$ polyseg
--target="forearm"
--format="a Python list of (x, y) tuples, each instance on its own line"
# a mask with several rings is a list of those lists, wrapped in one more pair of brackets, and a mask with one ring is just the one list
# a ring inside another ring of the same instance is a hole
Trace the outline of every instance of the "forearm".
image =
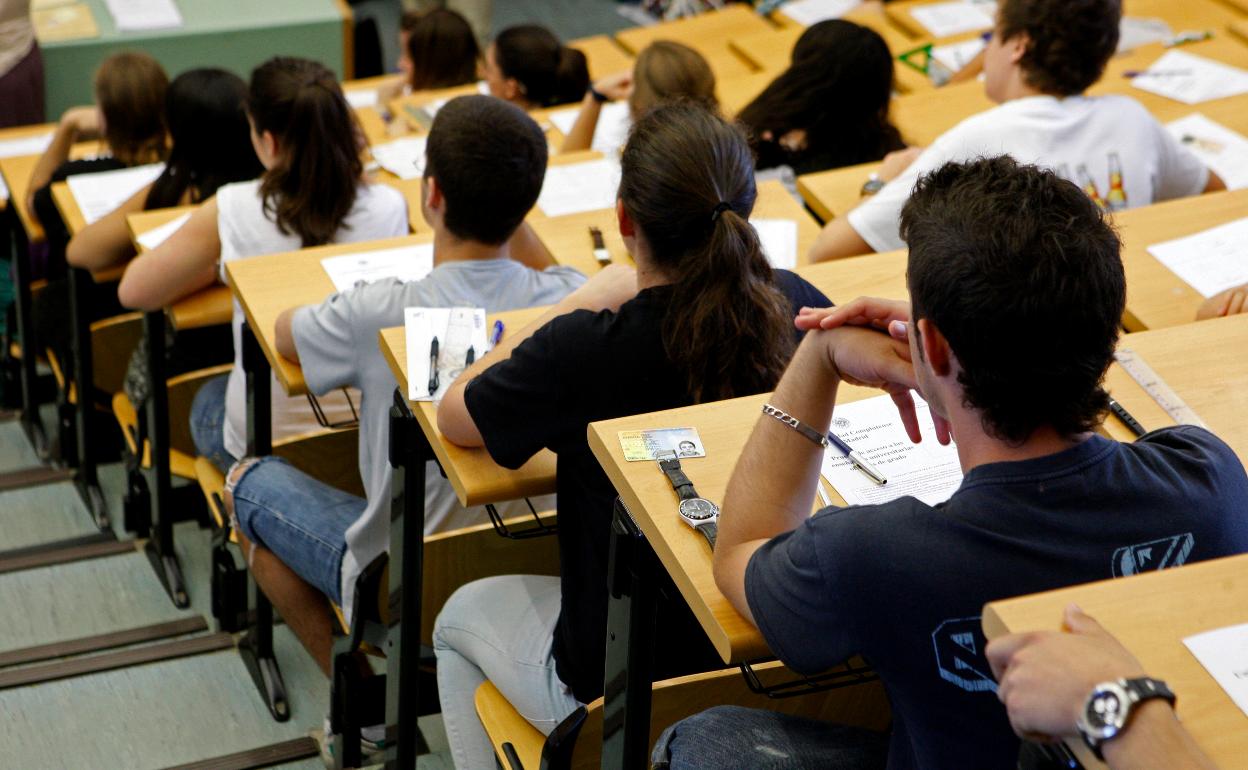
[(508, 252), (511, 259), (535, 270), (541, 271), (556, 264), (550, 252), (540, 240), (530, 225), (525, 220), (508, 241)]
[(809, 261), (813, 263), (852, 256), (873, 253), (874, 249), (866, 242), (850, 224), (847, 216), (840, 216), (830, 221), (821, 231), (810, 251)]
[(293, 334), (293, 318), (297, 308), (288, 308), (281, 313), (275, 323), (275, 347), (279, 355), (295, 363), (299, 363), (300, 361)]
[(1217, 770), (1216, 766), (1203, 752), (1179, 722), (1169, 704), (1158, 701), (1150, 701), (1139, 706), (1126, 730), (1122, 735), (1103, 744), (1103, 754), (1111, 770), (1148, 770), (1180, 767), (1195, 770)]
[[(96, 272), (123, 264), (134, 257), (135, 251), (126, 220), (128, 215), (142, 210), (142, 201), (137, 194), (116, 210), (87, 226), (70, 240), (66, 249), (66, 261), (72, 266)], [(143, 198), (147, 195), (144, 189)]]
[(591, 147), (602, 105), (588, 92), (583, 99), (580, 111), (571, 129), (565, 138), (561, 149), (562, 153), (590, 149)]

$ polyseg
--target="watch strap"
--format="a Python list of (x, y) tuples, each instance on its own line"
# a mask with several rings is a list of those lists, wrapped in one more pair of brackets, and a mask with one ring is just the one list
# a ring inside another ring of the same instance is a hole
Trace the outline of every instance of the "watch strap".
[(716, 543), (718, 530), (717, 521), (713, 520), (698, 524), (695, 527), (706, 539), (712, 551), (714, 551)]
[(693, 499), (699, 497), (692, 482), (683, 471), (679, 459), (659, 460), (659, 467), (667, 477), (681, 500)]
[(1140, 677), (1131, 679), (1120, 679), (1117, 683), (1130, 695), (1131, 699), (1129, 703), (1125, 704), (1127, 709), (1126, 720), (1117, 734), (1110, 738), (1099, 740), (1091, 739), (1087, 734), (1083, 733), (1084, 742), (1088, 746), (1099, 761), (1104, 761), (1103, 748), (1105, 743), (1122, 735), (1130, 725), (1131, 718), (1136, 708), (1143, 702), (1154, 699), (1164, 699), (1172, 706), (1176, 703), (1177, 697), (1164, 681), (1147, 677)]

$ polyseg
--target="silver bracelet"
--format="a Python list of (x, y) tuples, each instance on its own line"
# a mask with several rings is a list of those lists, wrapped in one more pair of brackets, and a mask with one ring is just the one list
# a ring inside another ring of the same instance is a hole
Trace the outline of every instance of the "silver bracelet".
[(827, 436), (785, 412), (769, 404), (764, 404), (762, 408), (763, 413), (776, 419), (795, 430), (800, 434), (822, 448), (827, 448), (830, 444)]

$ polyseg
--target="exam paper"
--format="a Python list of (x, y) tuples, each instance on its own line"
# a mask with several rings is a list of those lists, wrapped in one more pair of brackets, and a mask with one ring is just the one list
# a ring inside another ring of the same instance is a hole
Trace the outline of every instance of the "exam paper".
[(433, 244), (417, 245), (361, 252), (322, 259), (322, 266), (339, 293), (380, 279), (395, 278), (402, 282), (408, 282), (423, 279), (433, 270)]
[(764, 253), (773, 268), (791, 270), (797, 266), (797, 249), (798, 227), (796, 221), (784, 219), (751, 219), (750, 223), (758, 234)]
[(1248, 281), (1248, 218), (1227, 223), (1193, 235), (1152, 245), (1147, 249), (1150, 254), (1206, 298)]
[(344, 96), (350, 106), (354, 109), (376, 106), (378, 103), (378, 91), (375, 89), (359, 89), (344, 91)]
[(1248, 71), (1200, 56), (1177, 50), (1170, 50), (1152, 64), (1149, 68), (1132, 79), (1132, 86), (1187, 104), (1193, 104), (1229, 97), (1248, 92)]
[(780, 11), (794, 21), (804, 26), (808, 27), (825, 20), (839, 18), (861, 5), (861, 0), (792, 0), (781, 5)]
[(979, 2), (972, 0), (958, 0), (951, 2), (942, 2), (916, 6), (910, 12), (936, 39), (964, 33), (993, 28), (996, 9), (996, 2)]
[(104, 0), (119, 32), (178, 28), (183, 26), (183, 20), (177, 7), (172, 0)]
[(1184, 643), (1201, 664), (1244, 713), (1248, 716), (1248, 623), (1211, 630), (1185, 638)]
[(163, 163), (146, 165), (109, 171), (69, 176), (66, 181), (86, 223), (90, 224), (110, 213), (145, 186), (153, 182), (165, 168)]
[(166, 240), (184, 224), (190, 217), (190, 211), (138, 236), (136, 240), (144, 249), (149, 251), (154, 249)]
[(423, 175), (427, 137), (407, 137), (390, 142), (373, 146), (371, 152), (373, 157), (383, 169), (405, 180), (416, 179)]
[(931, 506), (946, 501), (962, 482), (962, 472), (955, 444), (943, 446), (937, 442), (930, 410), (925, 401), (916, 393), (913, 397), (923, 440), (920, 444), (913, 444), (906, 433), (891, 397), (885, 395), (835, 406), (832, 431), (887, 478), (887, 484), (878, 485), (859, 470), (834, 446), (826, 449), (821, 471), (824, 479), (851, 505), (869, 505), (882, 503), (909, 495)]
[(1194, 113), (1164, 126), (1172, 136), (1195, 155), (1224, 181), (1230, 190), (1248, 187), (1248, 138), (1198, 113)]
[(1153, 42), (1164, 42), (1169, 40), (1174, 36), (1171, 28), (1164, 20), (1156, 18), (1123, 17), (1120, 23), (1120, 34), (1117, 53), (1123, 53)]
[[(483, 308), (430, 308), (410, 307), (405, 309), (405, 333), (407, 350), (408, 398), (413, 401), (439, 401), (454, 380), (466, 368), (467, 351), (471, 345), (477, 358), (487, 350), (486, 313)], [(439, 379), (436, 393), (430, 394), (431, 343), (435, 335), (439, 342), (437, 364)]]
[[(0, 141), (0, 158), (42, 154), (46, 149), (52, 138), (53, 132), (25, 138)], [(0, 201), (6, 201), (9, 197), (9, 191), (2, 176), (0, 176)]]
[(932, 47), (930, 56), (949, 71), (950, 75), (956, 74), (968, 65), (988, 44), (981, 38), (975, 38), (965, 41)]
[[(615, 102), (602, 105), (590, 148), (610, 156), (617, 154), (626, 142), (631, 125), (631, 116), (627, 102)], [(580, 112), (579, 108), (557, 110), (549, 114), (550, 121), (566, 136), (570, 133)]]
[(538, 205), (544, 214), (550, 217), (614, 207), (616, 200), (620, 178), (620, 167), (618, 161), (608, 158), (586, 162), (548, 167), (542, 189), (538, 199)]

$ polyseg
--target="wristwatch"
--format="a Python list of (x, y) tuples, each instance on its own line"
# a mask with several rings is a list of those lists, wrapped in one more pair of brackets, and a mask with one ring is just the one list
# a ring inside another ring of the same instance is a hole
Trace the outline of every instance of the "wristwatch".
[(659, 467), (669, 480), (680, 499), (678, 512), (684, 522), (705, 537), (712, 550), (714, 550), (717, 535), (718, 505), (698, 495), (691, 480), (684, 474), (679, 458), (673, 457), (669, 459), (659, 459)]
[(871, 173), (860, 189), (860, 197), (868, 197), (877, 194), (887, 183), (882, 179), (878, 173)]
[(1097, 684), (1088, 698), (1076, 725), (1084, 741), (1098, 759), (1103, 761), (1102, 750), (1103, 743), (1120, 735), (1125, 728), (1136, 705), (1144, 701), (1156, 698), (1164, 699), (1173, 706), (1177, 698), (1164, 681), (1144, 677), (1132, 679), (1121, 679)]

